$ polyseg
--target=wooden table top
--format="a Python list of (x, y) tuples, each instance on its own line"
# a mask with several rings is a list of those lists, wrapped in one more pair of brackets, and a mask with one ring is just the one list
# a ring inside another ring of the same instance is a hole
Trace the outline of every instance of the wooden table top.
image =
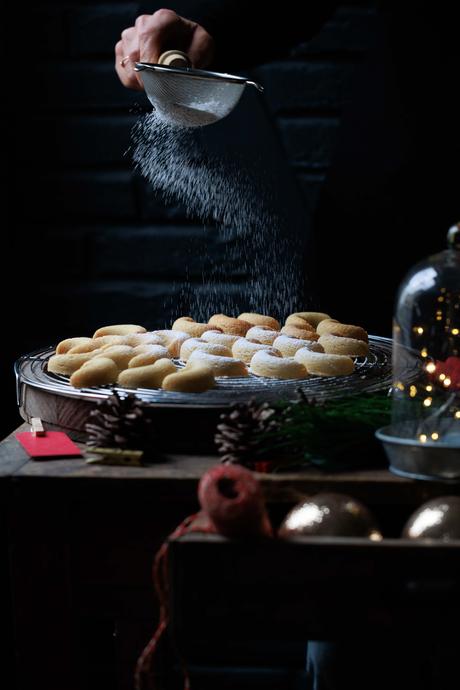
[[(0, 443), (0, 477), (24, 481), (51, 479), (61, 487), (91, 480), (91, 485), (110, 484), (135, 486), (140, 484), (169, 493), (196, 495), (196, 484), (205, 471), (218, 462), (218, 457), (211, 455), (168, 455), (160, 462), (139, 467), (128, 467), (88, 464), (84, 458), (60, 458), (37, 461), (30, 459), (15, 438), (17, 432), (30, 430), (29, 424), (23, 424)], [(298, 501), (302, 496), (320, 491), (337, 491), (350, 494), (372, 503), (383, 504), (393, 503), (418, 504), (434, 496), (460, 493), (460, 485), (447, 485), (442, 482), (417, 481), (397, 476), (385, 469), (364, 469), (330, 473), (314, 468), (306, 468), (302, 470), (258, 475), (268, 501), (290, 503)], [(78, 443), (84, 451), (84, 444)]]

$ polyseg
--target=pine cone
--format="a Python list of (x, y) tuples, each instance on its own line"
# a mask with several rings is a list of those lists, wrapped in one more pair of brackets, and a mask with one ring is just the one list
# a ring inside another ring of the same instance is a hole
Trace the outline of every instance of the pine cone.
[(263, 434), (278, 429), (279, 425), (275, 410), (266, 403), (257, 403), (254, 399), (247, 403), (238, 403), (233, 405), (229, 413), (221, 415), (222, 422), (218, 425), (215, 440), (222, 462), (240, 464), (253, 469), (264, 459), (257, 452), (263, 450)]
[(88, 434), (87, 445), (91, 447), (101, 447), (148, 451), (152, 452), (156, 445), (155, 441), (156, 436), (152, 420), (146, 416), (143, 403), (132, 394), (122, 397), (115, 391), (110, 397), (103, 401), (99, 402), (97, 408), (90, 411), (90, 420), (85, 424), (85, 429)]

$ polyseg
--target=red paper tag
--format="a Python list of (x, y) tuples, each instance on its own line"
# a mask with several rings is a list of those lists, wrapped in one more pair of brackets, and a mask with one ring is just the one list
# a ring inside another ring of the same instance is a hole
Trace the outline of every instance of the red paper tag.
[(21, 432), (16, 434), (16, 438), (26, 451), (30, 457), (36, 457), (71, 456), (81, 456), (82, 452), (74, 442), (63, 432), (47, 431), (45, 436), (37, 436), (30, 432)]

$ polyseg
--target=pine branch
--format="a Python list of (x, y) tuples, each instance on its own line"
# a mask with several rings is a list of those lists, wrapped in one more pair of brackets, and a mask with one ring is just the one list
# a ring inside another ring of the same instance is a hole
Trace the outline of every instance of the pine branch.
[[(254, 425), (246, 427), (243, 442), (241, 435), (234, 436), (235, 431), (231, 420), (227, 420), (227, 437), (231, 449), (232, 461), (254, 467), (260, 461), (269, 462), (273, 470), (294, 465), (313, 464), (330, 470), (361, 466), (374, 466), (383, 462), (383, 455), (374, 435), (376, 429), (390, 422), (390, 399), (384, 394), (369, 394), (322, 402), (307, 399), (301, 396), (298, 402), (288, 404), (280, 403), (272, 408), (270, 428)], [(239, 414), (244, 414), (243, 406), (239, 406)]]

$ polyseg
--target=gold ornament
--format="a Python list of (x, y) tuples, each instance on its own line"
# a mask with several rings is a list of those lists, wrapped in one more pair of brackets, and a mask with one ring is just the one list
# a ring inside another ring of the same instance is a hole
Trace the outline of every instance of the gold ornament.
[(337, 493), (320, 493), (298, 504), (288, 513), (279, 530), (279, 536), (286, 538), (297, 536), (324, 536), (347, 537), (365, 537), (375, 541), (380, 541), (382, 537), (374, 517), (365, 505), (351, 496)]
[(443, 540), (460, 539), (460, 496), (443, 496), (431, 500), (425, 503), (416, 510), (410, 517), (403, 529), (402, 538), (415, 539), (426, 538)]

